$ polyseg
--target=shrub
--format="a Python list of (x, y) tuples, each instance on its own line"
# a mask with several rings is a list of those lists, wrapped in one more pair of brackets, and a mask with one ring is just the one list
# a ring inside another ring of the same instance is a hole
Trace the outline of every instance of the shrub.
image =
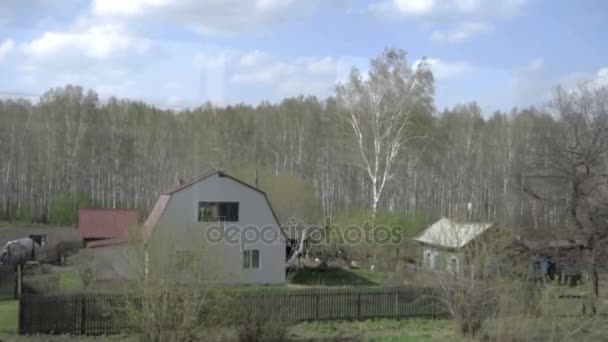
[(250, 310), (244, 310), (239, 313), (237, 321), (237, 326), (238, 340), (241, 342), (279, 342), (288, 341), (287, 331), (288, 327), (287, 323), (283, 321), (279, 313), (267, 314), (263, 314), (255, 313)]

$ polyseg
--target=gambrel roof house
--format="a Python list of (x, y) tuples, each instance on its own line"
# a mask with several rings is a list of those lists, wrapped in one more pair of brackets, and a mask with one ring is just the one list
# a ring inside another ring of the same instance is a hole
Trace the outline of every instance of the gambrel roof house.
[[(142, 237), (145, 243), (148, 262), (152, 263), (151, 269), (160, 265), (166, 270), (182, 271), (185, 280), (188, 273), (200, 271), (219, 283), (271, 284), (285, 283), (286, 251), (286, 240), (278, 219), (265, 193), (259, 189), (221, 171), (214, 171), (205, 175), (181, 184), (175, 188), (163, 193), (159, 198), (142, 227)], [(231, 229), (230, 237), (221, 236)], [(201, 264), (193, 263), (193, 260), (200, 260)]]

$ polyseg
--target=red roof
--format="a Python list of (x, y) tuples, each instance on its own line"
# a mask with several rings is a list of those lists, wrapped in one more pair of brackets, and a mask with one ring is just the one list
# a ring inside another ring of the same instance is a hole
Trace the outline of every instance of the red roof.
[(114, 209), (97, 208), (93, 209), (79, 209), (79, 234), (82, 240), (99, 239), (110, 239), (114, 238), (125, 237), (129, 235), (130, 230), (137, 226), (139, 213), (136, 209)]

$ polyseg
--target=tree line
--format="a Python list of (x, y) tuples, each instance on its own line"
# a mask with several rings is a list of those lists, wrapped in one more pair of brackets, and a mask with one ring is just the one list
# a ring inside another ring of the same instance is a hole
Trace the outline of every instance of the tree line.
[[(71, 85), (50, 89), (36, 103), (25, 99), (1, 99), (0, 107), (0, 219), (74, 224), (78, 207), (136, 207), (144, 214), (152, 207), (159, 193), (186, 179), (205, 173), (210, 169), (243, 170), (259, 175), (283, 177), (284, 182), (268, 182), (262, 189), (297, 202), (299, 198), (313, 198), (319, 208), (314, 217), (301, 217), (308, 221), (331, 216), (356, 208), (380, 209), (403, 215), (423, 214), (429, 221), (444, 216), (465, 220), (501, 221), (523, 229), (537, 229), (564, 223), (567, 205), (556, 192), (553, 202), (531, 196), (526, 177), (541, 153), (555, 147), (555, 140), (539, 138), (556, 132), (565, 119), (549, 107), (545, 109), (529, 108), (484, 114), (475, 102), (439, 110), (434, 107), (434, 88), (432, 72), (422, 63), (416, 68), (409, 67), (402, 51), (388, 50), (373, 60), (369, 77), (362, 77), (357, 71), (327, 99), (305, 96), (285, 99), (278, 103), (245, 104), (218, 106), (208, 103), (196, 108), (178, 111), (162, 109), (143, 102), (113, 97), (103, 102), (94, 91)], [(268, 188), (281, 187), (290, 180), (308, 185), (295, 187), (293, 192)], [(280, 215), (283, 220), (291, 213), (289, 209)]]

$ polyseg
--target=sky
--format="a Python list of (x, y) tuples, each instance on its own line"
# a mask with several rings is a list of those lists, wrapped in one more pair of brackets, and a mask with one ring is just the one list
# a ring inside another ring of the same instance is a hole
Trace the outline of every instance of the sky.
[(608, 1), (601, 0), (210, 0), (0, 0), (0, 93), (31, 94), (33, 99), (51, 88), (72, 84), (95, 90), (103, 99), (112, 96), (142, 100), (159, 106), (194, 107), (209, 101), (218, 104), (277, 102), (286, 97), (308, 95), (324, 98), (330, 95), (336, 83), (344, 80), (353, 66), (365, 72), (369, 67), (369, 61), (388, 47), (405, 49), (412, 65), (425, 56), (430, 63), (436, 80), (436, 106), (439, 110), (475, 100), (486, 113), (533, 105), (541, 106), (549, 100), (555, 86), (574, 87), (581, 81), (608, 85)]

